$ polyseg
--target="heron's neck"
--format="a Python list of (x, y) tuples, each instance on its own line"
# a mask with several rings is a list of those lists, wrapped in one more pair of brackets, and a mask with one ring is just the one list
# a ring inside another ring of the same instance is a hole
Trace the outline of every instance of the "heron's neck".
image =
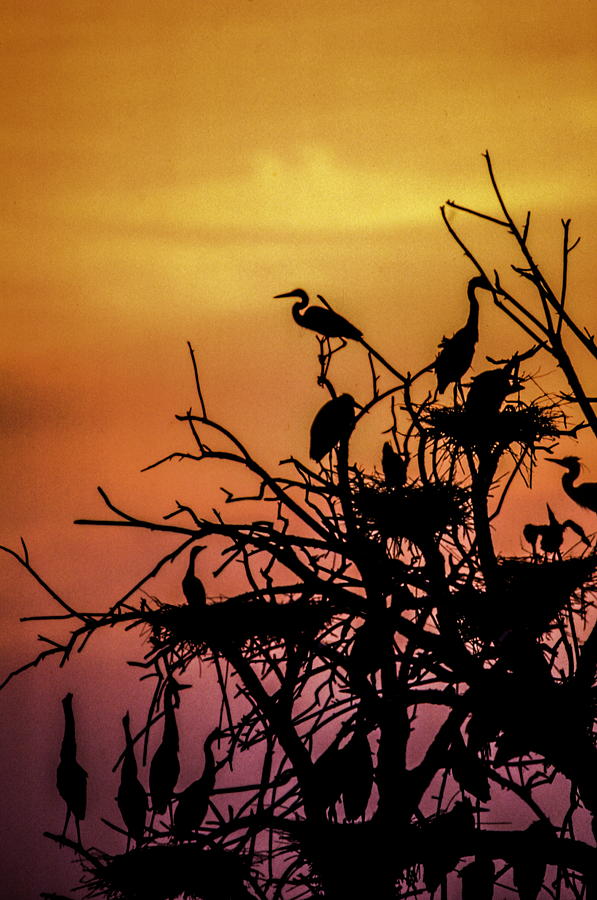
[(469, 304), (469, 313), (466, 324), (466, 327), (478, 336), (479, 307), (479, 303), (476, 297), (476, 288), (480, 286), (478, 280), (474, 279), (468, 285), (467, 293)]
[(304, 310), (308, 304), (308, 298), (304, 298), (298, 302), (293, 304), (292, 309), (292, 315), (294, 320), (299, 324), (301, 324), (302, 317), (301, 310)]

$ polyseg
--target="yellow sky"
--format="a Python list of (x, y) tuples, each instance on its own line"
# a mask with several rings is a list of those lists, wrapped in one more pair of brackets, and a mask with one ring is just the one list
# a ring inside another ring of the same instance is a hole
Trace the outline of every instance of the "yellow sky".
[[(242, 435), (274, 460), (306, 446), (307, 427), (322, 398), (314, 384), (314, 337), (293, 326), (289, 307), (271, 296), (298, 286), (324, 294), (401, 368), (417, 368), (432, 360), (439, 338), (459, 327), (465, 313), (464, 287), (471, 270), (442, 227), (437, 207), (448, 197), (492, 209), (481, 153), (489, 147), (504, 190), (517, 211), (536, 211), (536, 241), (549, 272), (558, 272), (559, 218), (571, 215), (584, 240), (574, 255), (570, 306), (593, 331), (597, 218), (596, 140), (597, 16), (590, 0), (526, 2), (316, 2), (103, 0), (99, 2), (1, 2), (0, 7), (0, 165), (2, 172), (0, 231), (0, 408), (2, 507), (0, 541), (15, 546), (23, 534), (35, 561), (58, 590), (110, 600), (134, 581), (149, 558), (130, 537), (92, 534), (70, 526), (75, 517), (99, 512), (94, 486), (102, 483), (118, 499), (158, 515), (169, 510), (177, 490), (189, 490), (184, 472), (139, 476), (139, 467), (180, 445), (173, 417), (195, 401), (185, 341), (197, 347), (210, 411), (236, 425)], [(31, 652), (14, 620), (31, 611), (27, 586), (4, 561), (0, 564), (11, 592), (0, 603), (0, 615), (9, 629), (11, 659)], [(498, 316), (483, 310), (481, 351), (490, 353), (512, 334)], [(357, 388), (367, 366), (354, 349), (340, 389)], [(492, 235), (468, 229), (486, 259), (491, 259)]]

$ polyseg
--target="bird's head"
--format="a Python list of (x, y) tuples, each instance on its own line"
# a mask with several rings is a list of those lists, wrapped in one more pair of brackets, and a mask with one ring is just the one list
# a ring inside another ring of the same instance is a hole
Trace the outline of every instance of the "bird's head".
[(469, 284), (469, 288), (472, 290), (478, 289), (482, 289), (490, 291), (494, 290), (493, 286), (485, 275), (481, 274), (470, 279)]
[(64, 697), (62, 701), (63, 705), (63, 706), (67, 707), (72, 705), (73, 695), (70, 691)]
[(274, 299), (289, 298), (299, 297), (302, 302), (302, 305), (306, 306), (309, 301), (309, 296), (305, 290), (297, 288), (287, 293), (282, 293), (278, 295), (275, 295)]

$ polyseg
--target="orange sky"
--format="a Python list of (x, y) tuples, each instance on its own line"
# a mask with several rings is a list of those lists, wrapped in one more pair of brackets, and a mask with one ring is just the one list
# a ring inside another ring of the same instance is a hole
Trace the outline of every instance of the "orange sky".
[[(596, 145), (597, 19), (592, 2), (376, 2), (305, 2), (105, 0), (101, 2), (4, 2), (0, 3), (2, 166), (0, 408), (2, 507), (0, 542), (15, 546), (24, 535), (35, 562), (55, 588), (97, 604), (112, 600), (141, 574), (156, 544), (138, 554), (133, 536), (88, 533), (70, 525), (76, 516), (97, 514), (96, 484), (109, 488), (115, 500), (159, 517), (190, 484), (181, 470), (141, 477), (139, 467), (181, 445), (173, 416), (195, 402), (185, 341), (197, 347), (210, 412), (231, 423), (264, 456), (275, 461), (306, 445), (307, 427), (322, 398), (314, 383), (314, 338), (292, 324), (289, 307), (271, 296), (299, 285), (324, 294), (402, 369), (416, 369), (432, 360), (439, 338), (459, 326), (465, 313), (464, 288), (471, 271), (441, 225), (438, 208), (447, 197), (493, 209), (480, 152), (489, 148), (505, 192), (518, 212), (536, 211), (536, 244), (550, 274), (558, 275), (559, 217), (571, 216), (583, 240), (573, 258), (570, 307), (592, 332), (597, 328), (594, 300), (597, 217)], [(30, 655), (33, 632), (16, 627), (17, 616), (34, 612), (31, 591), (6, 560), (0, 560), (5, 586), (0, 605), (8, 664)], [(482, 311), (480, 354), (512, 349), (511, 332), (497, 315)], [(0, 698), (0, 704), (35, 710), (43, 734), (50, 726), (34, 700), (37, 672)], [(354, 349), (341, 388), (358, 391), (366, 368)], [(482, 229), (468, 232), (491, 262), (492, 234)]]

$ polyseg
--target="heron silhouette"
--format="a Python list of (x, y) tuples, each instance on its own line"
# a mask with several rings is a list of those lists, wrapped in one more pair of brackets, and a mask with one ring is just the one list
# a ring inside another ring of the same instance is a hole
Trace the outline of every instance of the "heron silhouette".
[[(299, 301), (292, 305), (292, 315), (295, 322), (300, 326), (321, 335), (329, 341), (330, 338), (341, 338), (343, 347), (348, 339), (359, 343), (389, 371), (404, 383), (405, 377), (399, 372), (364, 339), (361, 331), (344, 317), (325, 306), (309, 306), (310, 299), (308, 293), (304, 289), (297, 288), (291, 291), (277, 295), (273, 299), (291, 298), (298, 297)], [(322, 295), (317, 295), (319, 299), (323, 300)]]
[(465, 325), (450, 337), (443, 337), (439, 345), (440, 351), (435, 361), (434, 366), (439, 394), (443, 394), (450, 383), (455, 383), (455, 390), (460, 384), (462, 378), (469, 368), (472, 362), (478, 337), (479, 303), (476, 297), (476, 289), (492, 290), (488, 280), (483, 276), (477, 276), (469, 280), (467, 291), (469, 306), (469, 313)]
[(342, 799), (346, 821), (354, 821), (365, 816), (374, 778), (373, 762), (366, 731), (361, 723), (355, 729), (349, 740), (343, 747), (339, 746), (343, 738), (342, 729), (336, 736), (330, 745), (316, 760), (313, 767), (313, 785), (318, 798), (333, 821), (336, 817), (335, 806)]
[(144, 836), (145, 820), (148, 807), (147, 794), (138, 778), (138, 771), (133, 742), (130, 730), (130, 720), (128, 711), (122, 720), (125, 737), (125, 748), (121, 771), (121, 777), (117, 797), (117, 804), (129, 835), (127, 846), (128, 851), (131, 838), (135, 840), (137, 846), (141, 844)]
[(164, 691), (164, 724), (162, 740), (151, 761), (149, 779), (150, 791), (153, 814), (164, 814), (171, 803), (175, 787), (179, 776), (180, 766), (178, 757), (179, 749), (179, 737), (174, 708), (174, 697), (176, 693), (176, 687), (168, 681)]
[(309, 306), (309, 295), (302, 289), (297, 288), (289, 292), (275, 295), (275, 299), (299, 297), (299, 301), (292, 306), (292, 315), (295, 322), (300, 326), (315, 332), (327, 338), (340, 338), (358, 341), (362, 338), (362, 332), (345, 318), (327, 307), (321, 306)]
[(461, 879), (461, 894), (462, 900), (492, 900), (494, 891), (495, 867), (494, 861), (489, 857), (477, 856), (470, 864), (460, 870), (459, 875)]
[(62, 700), (65, 721), (64, 732), (60, 754), (60, 760), (57, 770), (57, 788), (59, 793), (66, 805), (66, 816), (62, 836), (65, 837), (71, 815), (74, 816), (78, 842), (81, 843), (80, 822), (85, 818), (87, 798), (87, 782), (88, 774), (77, 761), (77, 750), (74, 715), (72, 706), (73, 694), (68, 692)]
[(197, 557), (204, 547), (200, 546), (196, 546), (190, 550), (188, 567), (182, 582), (182, 590), (189, 608), (200, 609), (206, 606), (206, 592), (202, 582), (195, 573), (195, 562)]
[(568, 519), (563, 522), (559, 522), (548, 504), (546, 504), (549, 521), (548, 525), (534, 525), (530, 523), (524, 526), (523, 531), (524, 538), (533, 547), (533, 556), (537, 556), (537, 547), (538, 543), (545, 554), (551, 554), (561, 559), (561, 548), (564, 538), (565, 531), (569, 529), (575, 532), (585, 545), (590, 546), (590, 542), (581, 526), (572, 520)]
[(341, 442), (347, 441), (354, 428), (355, 422), (355, 399), (349, 394), (345, 393), (328, 401), (317, 413), (311, 426), (310, 435), (310, 457), (318, 462), (329, 453)]
[(550, 825), (540, 819), (531, 823), (523, 833), (524, 839), (520, 853), (516, 855), (512, 862), (513, 881), (521, 900), (536, 900), (542, 888), (547, 868), (545, 850), (549, 843), (554, 837), (553, 831)]
[(174, 812), (173, 822), (175, 834), (178, 840), (186, 840), (191, 838), (193, 832), (200, 827), (208, 811), (210, 797), (214, 789), (217, 769), (212, 747), (213, 743), (223, 734), (220, 728), (216, 728), (206, 738), (203, 747), (205, 761), (203, 771), (200, 777), (193, 782), (178, 795), (178, 804)]
[(467, 413), (483, 422), (496, 416), (507, 396), (521, 389), (521, 383), (518, 378), (512, 375), (512, 362), (501, 368), (486, 370), (473, 377), (465, 402), (465, 409)]
[(586, 482), (576, 485), (574, 483), (580, 475), (581, 467), (581, 463), (579, 457), (573, 456), (568, 456), (558, 459), (549, 459), (548, 462), (554, 463), (568, 470), (562, 475), (562, 486), (567, 495), (580, 506), (597, 513), (597, 483)]
[(402, 487), (406, 484), (407, 476), (408, 460), (395, 450), (390, 442), (386, 441), (383, 446), (382, 453), (382, 467), (386, 485), (389, 489)]
[(341, 794), (344, 808), (345, 817), (347, 821), (364, 820), (374, 780), (374, 769), (371, 751), (364, 726), (358, 724), (354, 733), (344, 748), (341, 749), (343, 778), (342, 790)]
[(486, 766), (480, 760), (472, 748), (467, 747), (459, 733), (457, 737), (452, 743), (450, 754), (450, 763), (453, 777), (459, 785), (461, 790), (472, 795), (481, 802), (485, 803), (490, 800), (490, 789)]

